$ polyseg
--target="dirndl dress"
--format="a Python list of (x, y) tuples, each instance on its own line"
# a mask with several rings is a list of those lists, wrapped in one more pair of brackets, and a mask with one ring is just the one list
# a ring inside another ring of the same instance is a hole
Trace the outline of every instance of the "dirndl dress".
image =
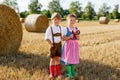
[[(66, 40), (63, 46), (62, 45), (62, 50), (61, 61), (65, 63), (66, 65), (69, 64), (79, 64), (79, 56), (80, 58), (79, 53), (79, 47), (78, 42), (75, 38), (75, 37), (71, 38), (70, 40)], [(67, 26), (67, 34), (66, 35), (67, 37), (71, 35), (72, 33)]]

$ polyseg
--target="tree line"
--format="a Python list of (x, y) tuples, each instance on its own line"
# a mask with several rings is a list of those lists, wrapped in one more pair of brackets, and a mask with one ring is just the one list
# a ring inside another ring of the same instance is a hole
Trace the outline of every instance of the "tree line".
[(86, 20), (96, 20), (100, 18), (98, 17), (104, 16), (109, 18), (110, 19), (120, 19), (119, 6), (119, 4), (116, 4), (113, 9), (111, 13), (110, 10), (111, 7), (109, 6), (105, 3), (103, 3), (103, 4), (99, 9), (98, 13), (95, 12), (94, 8), (94, 4), (93, 4), (90, 2), (89, 1), (83, 10), (82, 11), (82, 7), (80, 2), (79, 1), (75, 1), (71, 2), (69, 6), (70, 6), (69, 9), (63, 9), (63, 8), (60, 4), (60, 0), (52, 0), (52, 1), (48, 3), (48, 10), (45, 9), (43, 10), (40, 9), (44, 6), (42, 4), (37, 1), (39, 0), (31, 0), (29, 5), (28, 6), (28, 10), (30, 11), (19, 12), (19, 8), (18, 5), (17, 0), (3, 0), (3, 2), (2, 3), (13, 7), (20, 15), (23, 19), (24, 18), (28, 15), (31, 14), (41, 14), (45, 15), (49, 18), (50, 18), (52, 13), (57, 12), (61, 14), (63, 16), (61, 17), (65, 19), (66, 17), (69, 13), (73, 13), (76, 14), (79, 19)]

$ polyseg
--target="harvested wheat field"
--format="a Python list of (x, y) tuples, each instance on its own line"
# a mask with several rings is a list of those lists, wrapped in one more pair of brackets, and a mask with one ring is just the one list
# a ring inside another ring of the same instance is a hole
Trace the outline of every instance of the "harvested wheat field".
[[(76, 80), (120, 80), (120, 23), (117, 23), (111, 22), (107, 25), (100, 24), (96, 21), (88, 22), (83, 21), (76, 24), (79, 28), (81, 31), (81, 39), (79, 40), (80, 56), (80, 64), (79, 64), (75, 66), (76, 70), (79, 74), (73, 79)], [(47, 43), (44, 39), (44, 33), (30, 33), (26, 31), (24, 27), (23, 28), (23, 37), (22, 44), (19, 50), (19, 53), (17, 54), (8, 55), (4, 56), (0, 56), (0, 80), (49, 80), (49, 55), (48, 57), (49, 51), (49, 47)], [(62, 63), (61, 70), (61, 74), (62, 72), (64, 79), (62, 80), (70, 80), (69, 78), (65, 76), (65, 67)], [(63, 22), (60, 24), (65, 25), (66, 22)], [(57, 78), (54, 80), (58, 80)]]

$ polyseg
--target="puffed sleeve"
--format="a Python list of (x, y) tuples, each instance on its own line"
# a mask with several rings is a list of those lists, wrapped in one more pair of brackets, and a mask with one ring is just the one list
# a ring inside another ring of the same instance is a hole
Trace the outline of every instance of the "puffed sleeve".
[(67, 34), (67, 28), (66, 27), (62, 27), (62, 36)]
[(45, 40), (49, 39), (50, 41), (52, 36), (52, 35), (50, 27), (49, 26), (46, 30), (45, 35)]

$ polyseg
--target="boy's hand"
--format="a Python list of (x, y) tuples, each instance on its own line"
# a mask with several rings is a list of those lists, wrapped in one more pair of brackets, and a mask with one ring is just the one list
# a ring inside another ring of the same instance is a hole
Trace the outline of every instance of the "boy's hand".
[(51, 43), (50, 46), (53, 47), (55, 46)]

